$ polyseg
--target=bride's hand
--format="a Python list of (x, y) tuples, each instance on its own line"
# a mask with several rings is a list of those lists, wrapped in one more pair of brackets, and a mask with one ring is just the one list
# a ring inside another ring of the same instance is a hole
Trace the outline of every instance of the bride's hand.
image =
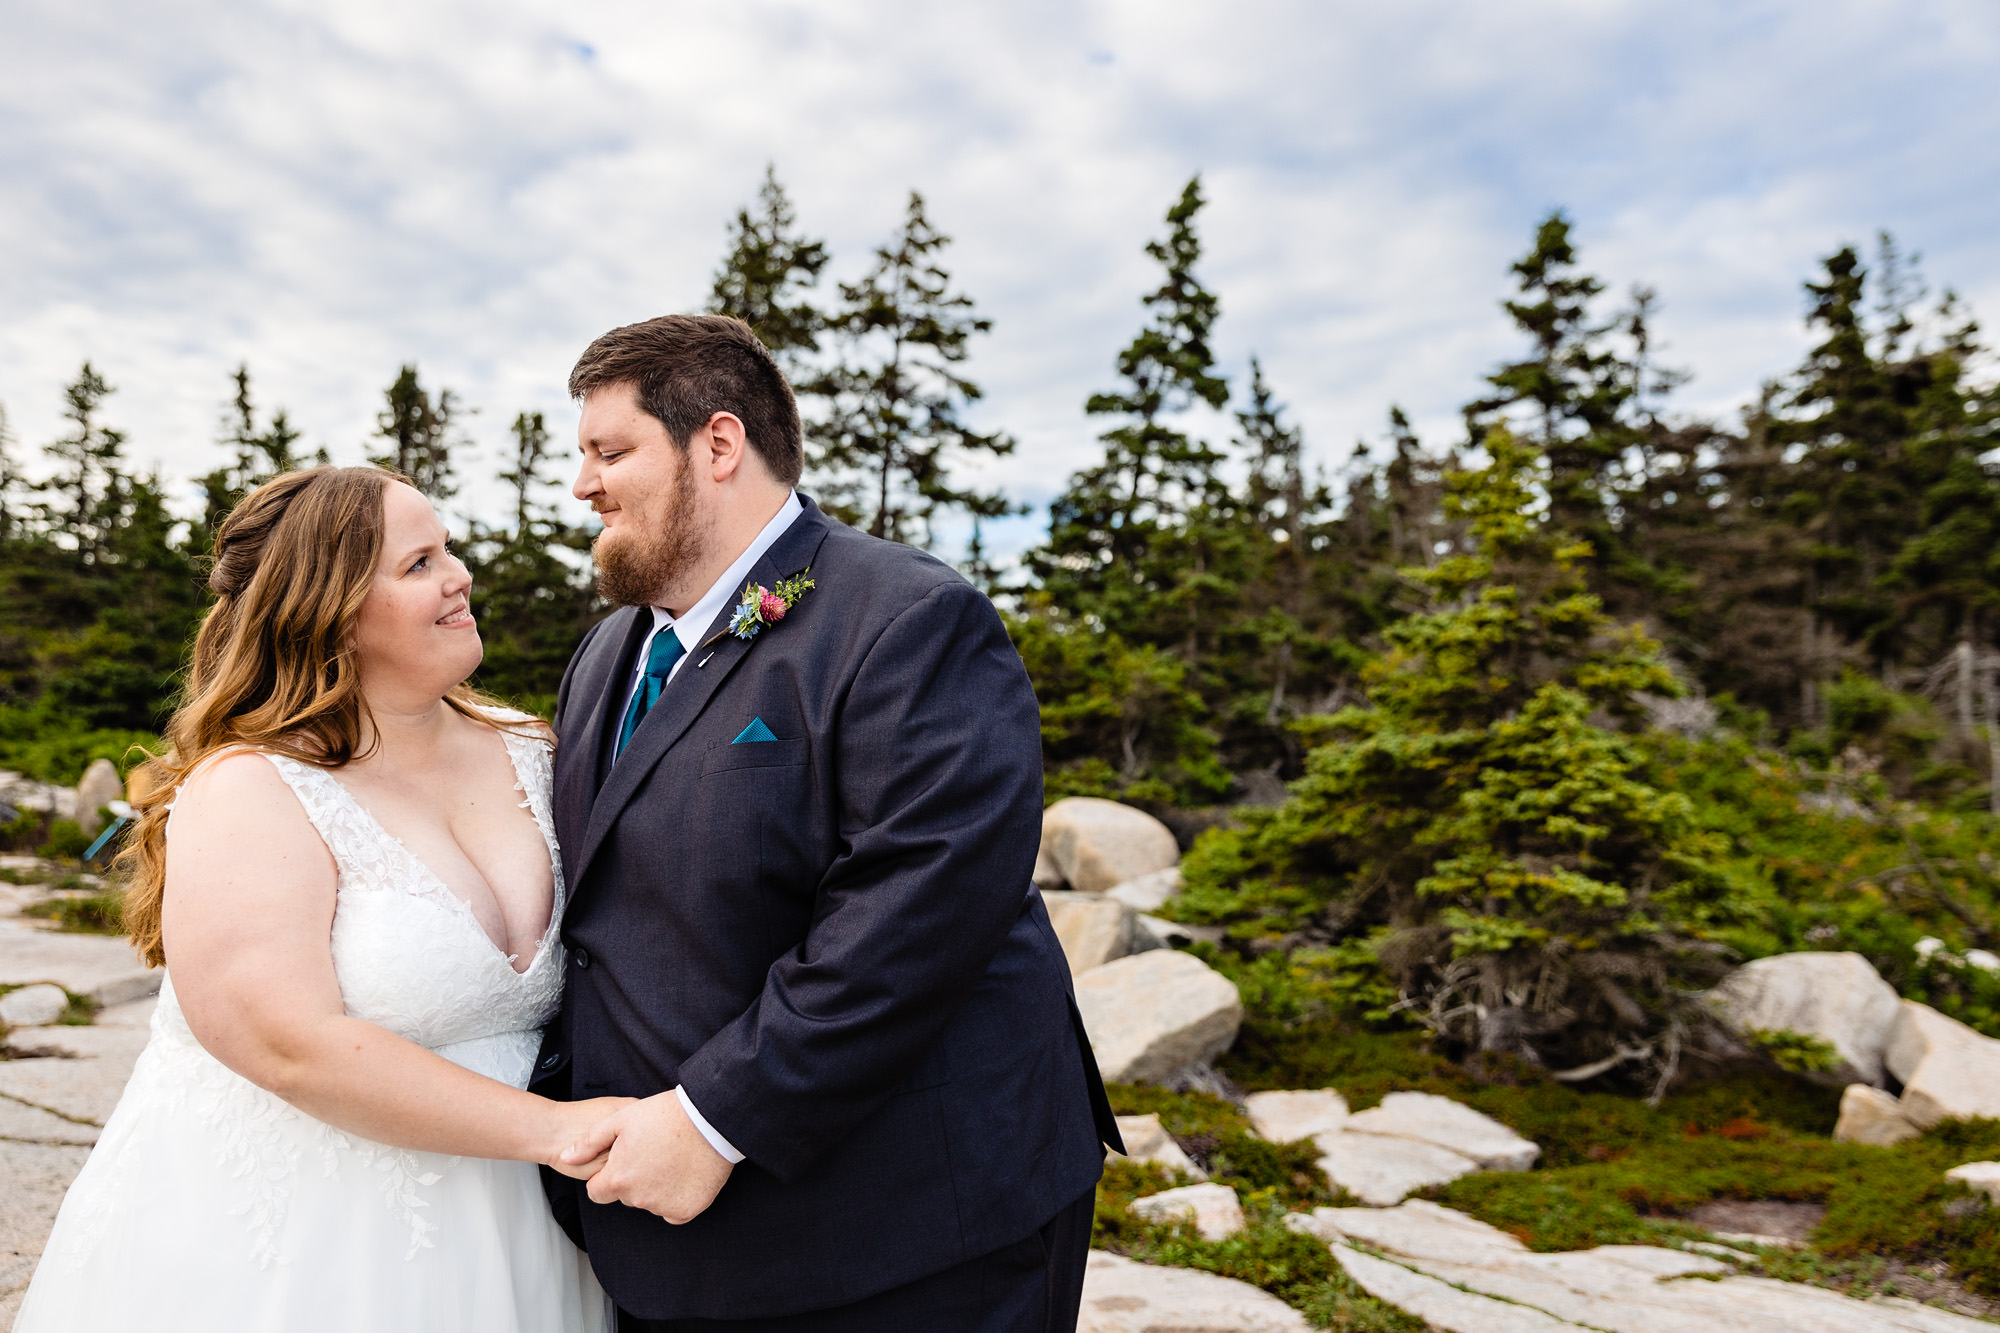
[(605, 1164), (608, 1152), (580, 1165), (573, 1165), (562, 1161), (562, 1153), (586, 1132), (636, 1099), (625, 1097), (601, 1097), (582, 1101), (553, 1104), (552, 1123), (542, 1163), (573, 1179), (588, 1180)]

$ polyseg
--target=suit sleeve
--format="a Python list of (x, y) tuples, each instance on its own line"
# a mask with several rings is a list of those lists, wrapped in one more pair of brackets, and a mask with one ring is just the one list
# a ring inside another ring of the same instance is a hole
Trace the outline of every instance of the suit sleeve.
[(753, 1162), (785, 1181), (797, 1177), (881, 1105), (926, 1054), (985, 974), (1022, 910), (1038, 844), (1042, 801), (1038, 709), (1024, 669), (991, 602), (968, 584), (941, 584), (897, 617), (866, 653), (842, 707), (832, 744), (844, 849), (819, 884), (814, 917), (803, 944), (773, 965), (755, 1003), (680, 1066), (681, 1085), (716, 1130)]

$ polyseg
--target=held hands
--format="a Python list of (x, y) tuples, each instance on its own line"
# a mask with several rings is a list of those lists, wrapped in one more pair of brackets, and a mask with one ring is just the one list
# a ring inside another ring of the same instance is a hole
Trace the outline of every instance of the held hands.
[(713, 1149), (691, 1122), (672, 1091), (631, 1103), (595, 1123), (560, 1156), (555, 1168), (588, 1181), (588, 1196), (597, 1203), (617, 1202), (649, 1211), (676, 1225), (688, 1223), (709, 1207), (733, 1171), (732, 1165)]
[(551, 1102), (549, 1106), (553, 1120), (544, 1141), (550, 1145), (541, 1157), (542, 1163), (565, 1175), (581, 1180), (590, 1180), (605, 1163), (603, 1155), (574, 1165), (566, 1159), (566, 1150), (591, 1128), (625, 1107), (633, 1105), (636, 1099), (621, 1097), (602, 1097), (576, 1102)]

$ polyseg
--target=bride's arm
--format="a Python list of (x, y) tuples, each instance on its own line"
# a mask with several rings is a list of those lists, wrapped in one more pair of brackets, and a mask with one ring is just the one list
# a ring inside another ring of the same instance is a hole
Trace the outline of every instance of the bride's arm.
[(177, 996), (195, 1038), (224, 1065), (318, 1120), (375, 1141), (412, 1149), (550, 1164), (588, 1127), (624, 1103), (617, 1098), (575, 1103), (552, 1102), (472, 1072), (382, 1028), (345, 1014), (329, 948), (337, 879), (333, 860), (284, 780), (266, 758), (248, 752), (223, 757), (188, 782), (174, 808), (163, 909), (164, 940)]

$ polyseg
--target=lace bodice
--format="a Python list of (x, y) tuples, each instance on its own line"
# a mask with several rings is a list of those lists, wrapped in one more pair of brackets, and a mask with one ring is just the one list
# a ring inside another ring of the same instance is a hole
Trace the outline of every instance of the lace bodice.
[(338, 871), (337, 900), (331, 940), (333, 959), (347, 1013), (434, 1049), (489, 1037), (540, 1028), (556, 1012), (562, 979), (561, 959), (554, 945), (565, 892), (549, 806), (550, 760), (546, 744), (503, 732), (524, 801), (542, 831), (555, 871), (553, 911), (531, 962), (522, 973), (492, 942), (468, 906), (362, 806), (334, 774), (286, 758), (272, 758), (334, 856)]
[[(333, 856), (337, 873), (331, 951), (345, 1010), (489, 1077), (525, 1088), (544, 1025), (559, 1007), (563, 970), (557, 939), (566, 894), (550, 806), (550, 747), (539, 739), (502, 732), (519, 791), (543, 835), (555, 876), (551, 917), (529, 966), (522, 972), (495, 946), (468, 906), (362, 806), (332, 772), (267, 753)], [(338, 1175), (346, 1158), (378, 1173), (385, 1203), (410, 1229), (411, 1254), (429, 1245), (423, 1188), (439, 1181), (453, 1159), (366, 1143), (314, 1120), (215, 1061), (194, 1037), (176, 1000), (171, 974), (164, 980), (149, 1042), (124, 1100), (194, 1114), (218, 1136), (228, 1172), (248, 1191), (244, 1202), (259, 1262), (271, 1262), (291, 1191), (288, 1182), (304, 1160), (317, 1159), (327, 1176)]]

